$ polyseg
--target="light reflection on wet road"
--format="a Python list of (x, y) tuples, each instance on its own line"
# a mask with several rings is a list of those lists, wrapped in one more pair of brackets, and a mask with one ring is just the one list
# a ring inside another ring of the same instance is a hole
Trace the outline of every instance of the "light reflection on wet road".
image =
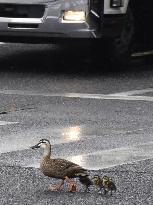
[[(7, 139), (3, 140), (1, 140), (0, 149), (0, 153), (2, 153), (20, 150), (29, 149), (29, 146), (30, 148), (32, 144), (36, 143), (39, 139), (47, 137), (45, 138), (47, 138), (51, 141), (52, 145), (64, 143), (67, 143), (80, 140), (81, 134), (81, 126), (73, 126), (75, 127), (57, 128), (47, 128), (39, 130), (26, 131), (25, 133), (20, 133), (20, 132), (13, 135), (8, 136)], [(0, 121), (0, 125), (4, 125), (15, 124), (18, 122), (10, 122)]]
[(118, 148), (109, 150), (106, 150), (95, 152), (91, 154), (83, 155), (79, 155), (66, 158), (71, 161), (76, 162), (82, 166), (88, 169), (97, 170), (99, 169), (111, 167), (128, 163), (131, 163), (137, 161), (153, 158), (153, 141), (146, 144), (141, 144), (137, 146), (129, 147)]
[(63, 138), (65, 142), (68, 141), (79, 140), (82, 134), (81, 131), (81, 127), (79, 126), (74, 126), (76, 127), (72, 127), (64, 128), (64, 129), (62, 133)]

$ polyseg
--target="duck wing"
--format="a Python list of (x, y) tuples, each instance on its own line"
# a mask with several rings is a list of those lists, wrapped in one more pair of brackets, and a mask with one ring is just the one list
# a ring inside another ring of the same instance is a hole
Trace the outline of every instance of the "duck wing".
[(60, 159), (61, 158), (57, 159), (52, 159), (53, 161), (52, 166), (54, 166), (57, 171), (58, 173), (58, 171), (62, 173), (64, 175), (62, 176), (67, 176), (71, 178), (72, 176), (72, 178), (75, 177), (79, 177), (79, 175), (87, 175), (87, 170), (76, 164), (70, 161), (64, 159)]

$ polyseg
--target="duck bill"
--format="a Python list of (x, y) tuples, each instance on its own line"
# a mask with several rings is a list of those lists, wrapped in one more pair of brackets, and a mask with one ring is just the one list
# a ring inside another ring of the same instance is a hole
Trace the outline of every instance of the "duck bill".
[(29, 148), (34, 149), (40, 148), (39, 144), (37, 144), (35, 145)]

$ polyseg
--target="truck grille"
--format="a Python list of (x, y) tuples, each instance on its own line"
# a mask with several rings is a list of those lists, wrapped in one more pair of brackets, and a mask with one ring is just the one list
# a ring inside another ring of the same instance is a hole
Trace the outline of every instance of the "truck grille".
[(40, 5), (28, 4), (30, 5), (26, 4), (10, 4), (4, 3), (6, 4), (0, 4), (0, 17), (9, 18), (39, 18), (43, 17), (45, 9), (45, 5)]

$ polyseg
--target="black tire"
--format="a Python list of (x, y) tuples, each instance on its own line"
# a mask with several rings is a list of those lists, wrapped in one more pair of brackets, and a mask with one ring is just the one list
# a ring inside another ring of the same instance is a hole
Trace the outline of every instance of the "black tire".
[(120, 66), (130, 65), (129, 64), (132, 51), (132, 45), (134, 36), (135, 26), (134, 17), (131, 8), (129, 7), (127, 11), (126, 16), (125, 22), (120, 36), (115, 39), (111, 40), (109, 48), (109, 59), (111, 63), (111, 65)]

